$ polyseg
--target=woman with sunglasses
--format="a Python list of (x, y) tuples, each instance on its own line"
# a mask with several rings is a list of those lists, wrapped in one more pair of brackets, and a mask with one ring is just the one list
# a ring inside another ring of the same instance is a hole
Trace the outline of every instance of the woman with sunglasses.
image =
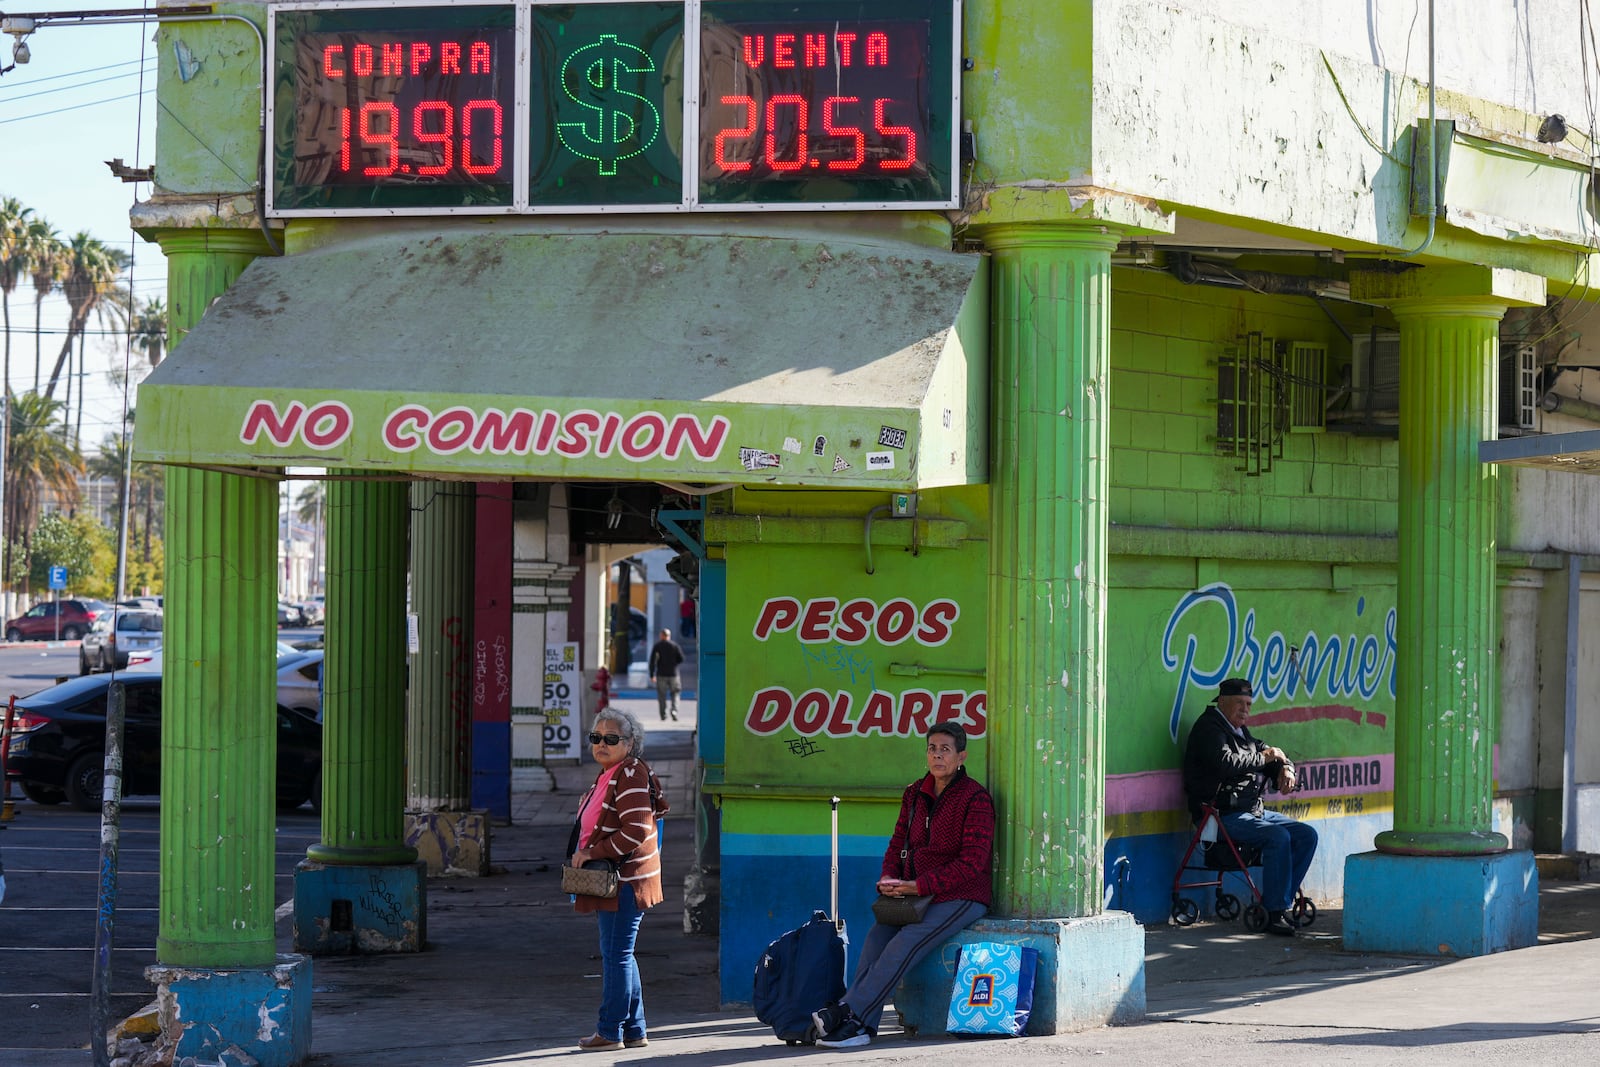
[(594, 785), (583, 797), (572, 839), (571, 865), (578, 868), (593, 860), (610, 861), (618, 865), (619, 881), (616, 898), (575, 896), (575, 911), (597, 914), (602, 962), (602, 997), (595, 1033), (578, 1041), (578, 1047), (586, 1051), (611, 1051), (648, 1046), (641, 981), (633, 949), (644, 910), (663, 901), (657, 820), (669, 810), (661, 786), (643, 759), (644, 735), (638, 720), (627, 710), (608, 706), (587, 736), (599, 771)]

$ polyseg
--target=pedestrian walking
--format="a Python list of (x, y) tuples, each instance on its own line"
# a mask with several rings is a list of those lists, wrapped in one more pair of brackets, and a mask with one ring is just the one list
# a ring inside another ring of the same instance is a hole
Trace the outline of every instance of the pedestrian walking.
[(648, 667), (650, 680), (657, 690), (660, 719), (665, 721), (669, 713), (675, 722), (678, 718), (678, 703), (681, 687), (678, 670), (685, 658), (682, 648), (673, 641), (671, 630), (663, 627), (660, 632), (659, 639), (649, 652)]

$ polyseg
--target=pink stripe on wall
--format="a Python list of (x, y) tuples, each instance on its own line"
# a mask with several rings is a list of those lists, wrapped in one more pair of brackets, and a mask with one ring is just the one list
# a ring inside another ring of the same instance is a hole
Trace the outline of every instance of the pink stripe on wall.
[[(1325, 760), (1309, 760), (1297, 762), (1303, 786), (1296, 794), (1311, 797), (1389, 792), (1393, 790), (1394, 758), (1392, 752), (1378, 755)], [(1158, 811), (1185, 810), (1187, 803), (1179, 769), (1106, 776), (1106, 814), (1112, 816)], [(1278, 795), (1268, 792), (1269, 801)]]

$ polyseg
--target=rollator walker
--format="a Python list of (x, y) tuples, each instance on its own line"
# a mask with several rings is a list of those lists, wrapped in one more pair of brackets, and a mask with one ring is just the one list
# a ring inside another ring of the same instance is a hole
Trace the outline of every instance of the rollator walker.
[[(1249, 869), (1262, 866), (1259, 846), (1238, 846), (1228, 833), (1214, 804), (1201, 805), (1201, 818), (1183, 856), (1173, 881), (1171, 919), (1176, 926), (1189, 926), (1197, 920), (1201, 909), (1195, 901), (1181, 894), (1183, 890), (1215, 888), (1215, 911), (1218, 919), (1230, 921), (1241, 915), (1241, 899), (1225, 889), (1225, 875), (1239, 873), (1248, 888), (1252, 902), (1242, 908), (1244, 924), (1249, 931), (1258, 933), (1265, 930), (1269, 917), (1256, 882)], [(1309, 927), (1316, 919), (1316, 905), (1295, 886), (1295, 900), (1286, 915), (1296, 927)], [(1196, 880), (1184, 880), (1191, 873)]]

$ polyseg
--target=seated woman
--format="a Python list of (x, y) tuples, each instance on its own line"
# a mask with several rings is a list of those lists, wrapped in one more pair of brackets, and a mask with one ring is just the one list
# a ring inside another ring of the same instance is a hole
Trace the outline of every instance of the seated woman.
[(896, 927), (875, 923), (866, 936), (854, 978), (841, 1000), (818, 1009), (812, 1017), (822, 1048), (865, 1047), (878, 1030), (884, 1003), (910, 968), (950, 936), (985, 915), (992, 900), (992, 850), (995, 822), (993, 803), (986, 789), (964, 771), (968, 735), (959, 723), (947, 721), (932, 725), (927, 734), (927, 775), (906, 788), (894, 831), (885, 854), (876, 890), (883, 895), (908, 897), (931, 896), (932, 900), (921, 922)]

